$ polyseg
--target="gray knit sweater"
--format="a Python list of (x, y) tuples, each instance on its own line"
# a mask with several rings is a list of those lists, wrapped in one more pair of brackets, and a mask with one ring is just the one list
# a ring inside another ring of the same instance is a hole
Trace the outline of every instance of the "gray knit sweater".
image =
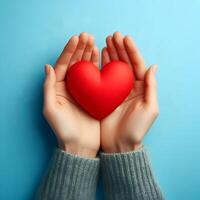
[(37, 200), (94, 200), (96, 191), (100, 164), (104, 182), (105, 195), (107, 200), (162, 200), (164, 199), (152, 173), (152, 170), (150, 166), (146, 151), (143, 147), (140, 150), (131, 152), (110, 154), (100, 153), (100, 158), (92, 159), (72, 155), (59, 149), (56, 149), (53, 157), (50, 163), (49, 168), (38, 193)]

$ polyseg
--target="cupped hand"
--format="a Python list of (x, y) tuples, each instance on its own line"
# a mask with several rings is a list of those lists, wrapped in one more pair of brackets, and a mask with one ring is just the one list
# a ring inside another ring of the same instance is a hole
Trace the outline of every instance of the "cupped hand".
[(44, 84), (44, 105), (43, 112), (45, 117), (57, 136), (59, 145), (62, 149), (67, 151), (73, 154), (90, 157), (95, 157), (99, 149), (100, 145), (100, 123), (96, 120), (83, 111), (73, 100), (70, 96), (65, 85), (65, 78), (67, 70), (75, 63), (78, 61), (83, 60), (89, 61), (93, 63), (97, 66), (99, 65), (99, 53), (98, 48), (94, 46), (94, 37), (89, 35), (86, 33), (81, 33), (80, 36), (74, 36), (70, 39), (57, 61), (54, 68), (49, 65), (45, 65), (46, 78)]
[(102, 51), (102, 64), (103, 66), (111, 61), (116, 60), (120, 60), (125, 62), (129, 65), (132, 70), (134, 77), (135, 81), (134, 86), (130, 94), (124, 102), (112, 113), (101, 121), (100, 127), (101, 131), (101, 146), (104, 152), (110, 153), (119, 152), (125, 152), (135, 150), (140, 148), (144, 135), (145, 135), (158, 115), (157, 86), (155, 77), (156, 71), (156, 66), (154, 65), (147, 69), (146, 68), (144, 61), (131, 37), (129, 36), (122, 36), (122, 33), (117, 32), (112, 36), (108, 36), (106, 39), (106, 47)]

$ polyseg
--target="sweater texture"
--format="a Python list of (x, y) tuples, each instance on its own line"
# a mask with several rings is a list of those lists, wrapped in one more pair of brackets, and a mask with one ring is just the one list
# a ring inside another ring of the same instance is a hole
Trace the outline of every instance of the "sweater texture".
[(95, 200), (95, 197), (98, 179), (99, 169), (101, 166), (101, 175), (102, 173), (106, 200), (164, 200), (163, 196), (159, 187), (155, 180), (145, 148), (142, 148), (136, 151), (121, 153), (116, 153), (110, 154), (104, 153), (100, 153), (100, 158), (91, 159), (89, 158), (81, 157), (70, 154), (59, 149), (56, 149), (38, 193), (37, 200)]
[(99, 158), (91, 159), (86, 158), (73, 155), (59, 149), (56, 149), (53, 156), (48, 169), (41, 186), (39, 190), (37, 199), (40, 200), (94, 200), (95, 198), (96, 189), (98, 178), (99, 169), (100, 163)]
[(162, 200), (164, 199), (161, 193), (161, 191), (153, 176), (152, 169), (149, 162), (146, 150), (145, 150), (143, 146), (140, 150), (125, 153), (121, 153), (109, 154), (101, 153), (101, 166), (104, 183), (105, 196), (107, 200)]

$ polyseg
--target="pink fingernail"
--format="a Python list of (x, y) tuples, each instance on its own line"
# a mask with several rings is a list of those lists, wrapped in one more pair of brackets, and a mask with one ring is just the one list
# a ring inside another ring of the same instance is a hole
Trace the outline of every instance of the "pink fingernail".
[(153, 73), (156, 74), (157, 70), (157, 65), (154, 65), (152, 68)]
[(48, 75), (50, 71), (50, 67), (47, 63), (45, 66), (45, 71), (46, 75)]

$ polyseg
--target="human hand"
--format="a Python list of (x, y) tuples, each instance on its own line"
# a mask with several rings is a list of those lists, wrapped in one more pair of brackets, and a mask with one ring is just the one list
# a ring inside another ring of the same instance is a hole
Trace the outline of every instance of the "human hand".
[(139, 148), (141, 144), (142, 140), (144, 136), (147, 132), (156, 118), (159, 112), (157, 98), (157, 85), (155, 77), (157, 67), (154, 65), (147, 70), (144, 61), (139, 52), (139, 51), (130, 36), (123, 37), (121, 33), (117, 32), (112, 36), (108, 36), (106, 40), (107, 46), (102, 51), (102, 66), (114, 60), (120, 60), (128, 63), (132, 70), (134, 75), (135, 83), (134, 87), (125, 101), (112, 113), (101, 121), (100, 125), (101, 133), (101, 146), (104, 152), (109, 153), (123, 152), (135, 150)]
[(56, 63), (55, 68), (53, 68), (49, 65), (45, 65), (46, 78), (44, 84), (44, 103), (43, 112), (45, 117), (50, 125), (54, 131), (57, 137), (60, 148), (70, 153), (82, 156), (91, 157), (95, 157), (99, 149), (100, 145), (100, 123), (82, 110), (70, 96), (65, 85), (65, 78), (67, 70), (75, 63), (81, 60), (85, 60), (90, 61), (97, 66), (99, 65), (99, 53), (98, 48), (94, 46), (94, 38), (86, 33), (81, 33), (80, 36), (74, 36), (70, 39)]

